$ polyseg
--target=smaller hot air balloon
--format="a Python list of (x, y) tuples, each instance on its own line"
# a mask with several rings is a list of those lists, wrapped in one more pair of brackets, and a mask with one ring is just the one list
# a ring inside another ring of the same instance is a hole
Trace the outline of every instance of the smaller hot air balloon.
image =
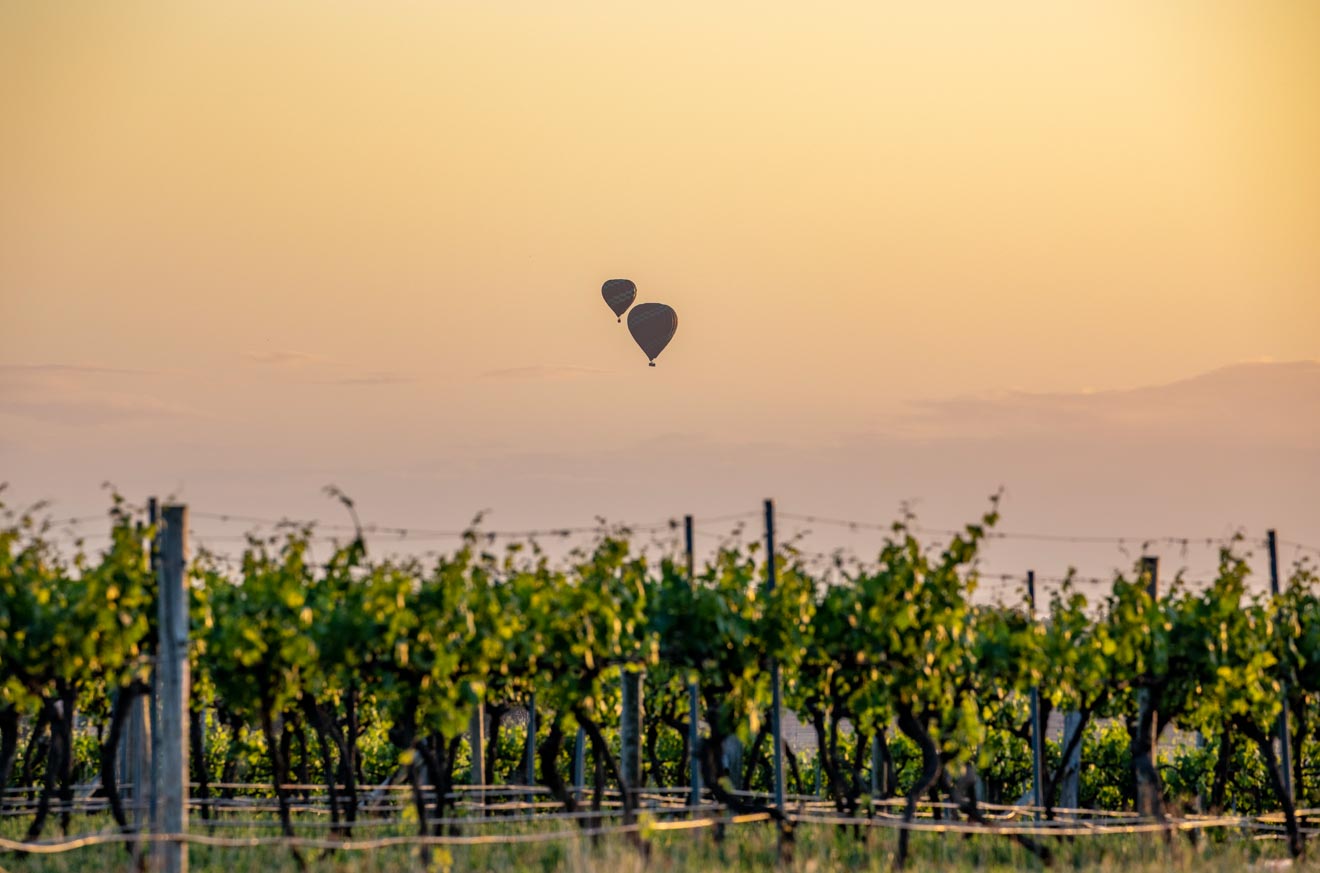
[(665, 304), (653, 303), (644, 303), (633, 308), (629, 314), (629, 330), (635, 340), (647, 356), (651, 367), (655, 366), (654, 360), (664, 349), (675, 334), (677, 327), (677, 316), (675, 311)]
[(632, 305), (636, 296), (636, 286), (633, 281), (626, 279), (612, 279), (606, 281), (602, 287), (602, 297), (621, 323), (621, 316)]

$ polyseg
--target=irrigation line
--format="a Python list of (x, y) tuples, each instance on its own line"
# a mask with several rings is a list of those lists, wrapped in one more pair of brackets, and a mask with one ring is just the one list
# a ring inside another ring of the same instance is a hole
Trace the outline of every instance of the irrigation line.
[(177, 843), (225, 848), (254, 848), (266, 846), (351, 851), (374, 851), (395, 847), (499, 845), (537, 843), (630, 833), (676, 831), (768, 821), (771, 817), (767, 812), (723, 818), (710, 817), (676, 822), (653, 822), (591, 828), (582, 828), (527, 834), (460, 836), (411, 836), (385, 837), (369, 840), (342, 840), (296, 837), (219, 837), (193, 833), (175, 834), (141, 834), (105, 833), (57, 841), (29, 843), (0, 838), (0, 850), (24, 854), (57, 854), (91, 846), (131, 842), (154, 843)]
[[(623, 810), (616, 800), (604, 809), (560, 812), (558, 802), (483, 804), (463, 801), (459, 790), (447, 796), (459, 800), (459, 808), (476, 814), (432, 820), (439, 825), (467, 826), (608, 818), (622, 816)], [(1066, 818), (1036, 824), (1054, 834), (1060, 826), (1086, 826), (1089, 832), (1113, 832), (1113, 826), (1090, 824), (1087, 819), (1136, 820), (1139, 814), (1132, 811), (1056, 807), (1053, 812)], [(687, 796), (689, 788), (673, 787), (648, 789), (653, 804), (640, 810), (655, 815), (668, 815), (716, 812), (724, 808), (718, 804), (708, 803), (695, 807), (673, 801), (672, 796)], [(280, 808), (261, 797), (205, 800), (194, 797), (188, 801), (193, 809), (209, 804), (214, 812), (276, 812)], [(832, 800), (814, 795), (791, 795), (787, 799), (798, 806), (800, 816), (810, 808), (825, 814), (803, 815), (813, 820), (834, 821)], [(338, 827), (377, 828), (409, 824), (401, 818), (362, 819), (351, 823), (299, 820), (296, 827), (323, 829)], [(999, 820), (1007, 821), (1043, 811), (1039, 806), (981, 803), (977, 807)], [(50, 812), (88, 814), (107, 811), (109, 803), (100, 799), (67, 804), (52, 802)], [(199, 827), (278, 827), (278, 822), (226, 818), (197, 821)], [(327, 797), (321, 796), (292, 803), (291, 812), (328, 815)], [(959, 810), (958, 803), (920, 801), (916, 813), (923, 818), (938, 810)], [(1284, 821), (1281, 811), (1254, 816), (1258, 828), (1277, 827)], [(22, 801), (5, 810), (4, 816), (31, 815), (37, 801)], [(359, 805), (361, 811), (402, 812), (408, 803)], [(871, 809), (893, 809), (905, 807), (906, 800), (893, 798), (871, 801)], [(508, 793), (546, 792), (542, 787), (490, 786)], [(768, 793), (741, 790), (730, 792), (736, 796), (766, 802)], [(1220, 822), (1220, 817), (1191, 814), (1182, 819), (1187, 822)], [(1296, 810), (1297, 819), (1320, 818), (1320, 808)], [(897, 816), (882, 812), (865, 820), (898, 820)], [(434, 801), (434, 790), (428, 790), (428, 803)], [(268, 787), (249, 783), (229, 783), (254, 787)], [(130, 803), (124, 807), (133, 810), (141, 806)], [(848, 818), (849, 823), (861, 823), (863, 819)], [(489, 815), (501, 812), (515, 812), (511, 815)], [(552, 808), (556, 812), (535, 812)], [(467, 791), (471, 786), (455, 786)], [(10, 793), (25, 789), (9, 788)], [(617, 796), (617, 789), (607, 792)]]
[[(178, 843), (224, 848), (256, 848), (265, 846), (350, 851), (373, 851), (397, 847), (506, 845), (540, 843), (630, 833), (680, 831), (770, 821), (769, 812), (744, 815), (573, 829), (524, 834), (449, 836), (400, 836), (361, 840), (291, 837), (222, 837), (200, 834), (150, 834), (104, 833), (56, 841), (29, 843), (0, 838), (0, 850), (23, 854), (57, 854), (92, 846), (132, 842), (151, 843)], [(817, 824), (837, 826), (857, 826), (928, 833), (1003, 836), (1071, 837), (1147, 834), (1219, 828), (1234, 828), (1275, 833), (1280, 827), (1251, 818), (1235, 817), (1199, 818), (1168, 822), (1147, 822), (1099, 827), (1070, 824), (1045, 825), (1040, 822), (1020, 825), (907, 822), (892, 816), (865, 817), (789, 814), (786, 819), (795, 824)]]
[(1038, 822), (1027, 825), (940, 823), (919, 821), (905, 822), (901, 818), (886, 816), (867, 818), (790, 814), (787, 818), (795, 823), (811, 823), (856, 826), (946, 834), (981, 834), (1011, 836), (1064, 837), (1132, 834), (1195, 830), (1214, 827), (1273, 828), (1248, 818), (1232, 817), (1186, 820), (1165, 823), (1155, 822), (1125, 825), (1079, 827), (1075, 825), (1045, 826)]

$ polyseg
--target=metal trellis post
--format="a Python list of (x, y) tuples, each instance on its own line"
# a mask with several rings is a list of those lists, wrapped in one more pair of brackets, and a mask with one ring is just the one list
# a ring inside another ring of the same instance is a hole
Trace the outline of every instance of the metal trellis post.
[[(1277, 727), (1278, 741), (1280, 749), (1280, 764), (1283, 786), (1290, 801), (1295, 802), (1295, 796), (1292, 778), (1292, 755), (1288, 711), (1289, 699), (1286, 684), (1281, 683), (1282, 708), (1280, 713)], [(1276, 531), (1272, 529), (1267, 532), (1267, 542), (1269, 557), (1271, 594), (1277, 598), (1280, 593), (1280, 580), (1278, 567)]]
[[(1042, 769), (1043, 759), (1043, 727), (1040, 716), (1040, 690), (1038, 685), (1033, 685), (1030, 697), (1030, 711), (1033, 761), (1033, 781), (1034, 805), (1037, 809), (1035, 816), (1038, 820), (1040, 816), (1040, 808), (1044, 806)], [(1034, 571), (1027, 571), (1027, 588), (1029, 608), (1029, 616), (1034, 624), (1036, 616), (1036, 595)]]
[[(697, 681), (692, 681), (688, 685), (689, 705), (689, 739), (690, 805), (695, 806), (699, 805), (701, 800), (701, 777), (699, 745), (700, 741), (699, 724), (699, 690)], [(684, 522), (687, 578), (690, 585), (695, 588), (694, 521), (692, 515), (685, 515)]]

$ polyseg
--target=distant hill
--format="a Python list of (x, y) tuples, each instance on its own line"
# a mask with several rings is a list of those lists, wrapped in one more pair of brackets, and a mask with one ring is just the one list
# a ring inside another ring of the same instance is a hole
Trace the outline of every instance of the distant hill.
[(919, 403), (891, 420), (894, 435), (928, 438), (955, 437), (1103, 436), (1110, 439), (1155, 438), (1195, 439), (1199, 442), (1320, 445), (1320, 361), (1233, 364), (1204, 374), (1166, 384), (1123, 390), (1063, 393), (1000, 392)]

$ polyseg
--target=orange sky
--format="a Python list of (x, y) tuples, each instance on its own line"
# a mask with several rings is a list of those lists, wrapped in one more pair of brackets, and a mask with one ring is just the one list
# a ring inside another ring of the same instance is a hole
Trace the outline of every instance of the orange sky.
[[(903, 404), (1008, 389), (1057, 393), (1166, 383), (1239, 361), (1320, 359), (1320, 4), (1309, 2), (1041, 2), (986, 4), (240, 2), (236, 3), (4, 4), (0, 28), (0, 459), (24, 494), (95, 503), (100, 479), (240, 503), (248, 492), (222, 490), (240, 472), (263, 482), (263, 501), (305, 501), (312, 482), (349, 479), (401, 514), (421, 513), (416, 470), (493, 463), (459, 492), (433, 496), (447, 519), (486, 504), (484, 482), (507, 512), (641, 512), (655, 501), (585, 498), (556, 459), (515, 474), (501, 464), (540, 453), (642, 450), (659, 435), (735, 446), (771, 442), (815, 452), (886, 427)], [(652, 370), (599, 300), (600, 282), (621, 275), (680, 312), (679, 334)], [(683, 483), (696, 501), (748, 503), (749, 494), (713, 493), (701, 476)], [(876, 510), (891, 514), (901, 494), (884, 492)], [(933, 480), (922, 496), (948, 493)]]

